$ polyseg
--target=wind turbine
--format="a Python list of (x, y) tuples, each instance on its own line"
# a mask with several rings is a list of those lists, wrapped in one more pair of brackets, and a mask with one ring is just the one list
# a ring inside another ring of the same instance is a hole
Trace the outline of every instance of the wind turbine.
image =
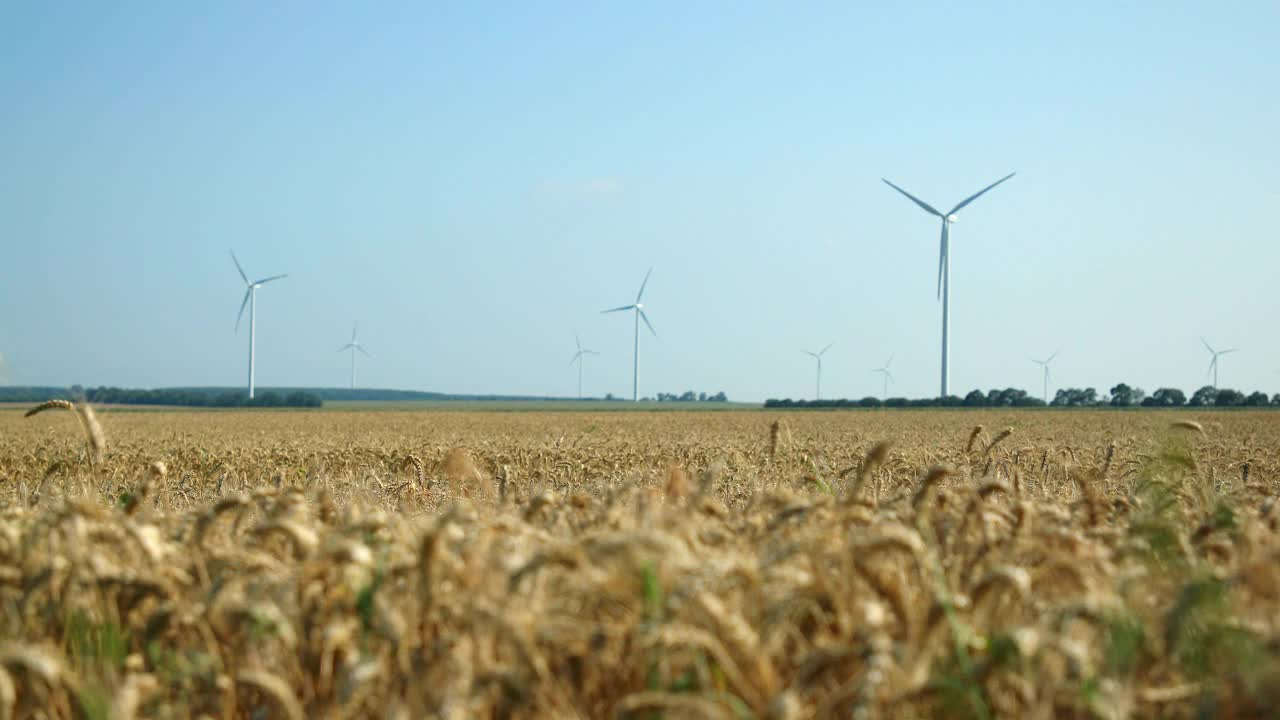
[(941, 398), (949, 395), (949, 299), (950, 295), (949, 274), (949, 226), (958, 220), (956, 213), (990, 190), (1017, 174), (1011, 173), (960, 202), (949, 212), (944, 214), (883, 177), (885, 183), (911, 200), (927, 212), (941, 219), (941, 233), (938, 278), (938, 295), (942, 302), (941, 394)]
[(356, 364), (356, 352), (358, 351), (368, 357), (372, 357), (357, 340), (357, 334), (358, 324), (353, 326), (353, 331), (351, 341), (339, 349), (338, 352), (342, 352), (347, 350), (351, 350), (351, 389), (355, 390)]
[(1060, 351), (1058, 350), (1044, 360), (1039, 360), (1031, 357), (1032, 362), (1041, 365), (1043, 369), (1043, 396), (1045, 404), (1048, 405), (1048, 399), (1047, 386), (1050, 374), (1050, 369), (1049, 365)]
[(1212, 373), (1213, 377), (1213, 388), (1218, 389), (1218, 362), (1219, 356), (1235, 352), (1239, 349), (1231, 348), (1219, 351), (1210, 346), (1205, 339), (1201, 337), (1202, 342), (1206, 348), (1212, 355), (1207, 374)]
[(578, 365), (578, 398), (582, 399), (582, 379), (584, 358), (588, 355), (598, 355), (598, 352), (584, 348), (581, 343), (579, 336), (575, 332), (575, 342), (577, 347), (577, 351), (574, 355), (569, 364), (571, 366), (576, 362)]
[(231, 253), (233, 261), (246, 285), (246, 292), (237, 318), (236, 329), (237, 333), (246, 305), (250, 308), (248, 385), (248, 399), (254, 399), (254, 374), (256, 302), (256, 292), (258, 288), (270, 282), (287, 277), (287, 274), (273, 276), (250, 282), (233, 251)]
[(815, 399), (820, 400), (821, 377), (822, 369), (822, 357), (825, 353), (834, 343), (830, 343), (820, 351), (816, 353), (802, 349), (803, 353), (811, 356), (816, 360), (817, 372)]
[(633, 310), (635, 315), (633, 373), (633, 402), (638, 400), (638, 352), (639, 324), (641, 319), (656, 338), (656, 332), (651, 324), (644, 311), (644, 306), (641, 301), (648, 280), (652, 272), (652, 266), (646, 274), (634, 303), (626, 306), (622, 306), (602, 311), (601, 314)]
[(883, 378), (883, 398), (887, 400), (887, 385), (894, 379), (889, 369), (894, 355), (891, 355), (883, 367), (871, 370), (872, 372), (882, 374)]

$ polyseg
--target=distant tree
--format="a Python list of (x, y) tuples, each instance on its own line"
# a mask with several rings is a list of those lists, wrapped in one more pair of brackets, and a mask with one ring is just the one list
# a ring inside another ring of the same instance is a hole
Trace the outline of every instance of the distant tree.
[(1071, 407), (1092, 406), (1098, 403), (1097, 390), (1091, 387), (1086, 389), (1070, 388), (1059, 389), (1052, 403), (1055, 406), (1064, 406)]
[(716, 402), (727, 402), (727, 397), (724, 391), (720, 391), (710, 398), (711, 401)]
[(709, 399), (706, 392), (699, 392), (697, 400), (700, 402), (705, 402)]
[(1122, 382), (1111, 388), (1110, 393), (1111, 397), (1110, 404), (1116, 407), (1129, 407), (1141, 402), (1135, 396), (1135, 390), (1126, 384)]
[(235, 391), (227, 391), (219, 394), (212, 399), (212, 404), (217, 407), (235, 407), (241, 405), (245, 397), (242, 393)]
[(1217, 394), (1217, 389), (1212, 386), (1207, 385), (1196, 390), (1189, 401), (1189, 405), (1194, 406), (1212, 406), (1216, 400)]
[(975, 389), (966, 394), (963, 400), (963, 405), (967, 407), (984, 407), (987, 403), (987, 399), (981, 390)]
[(1248, 406), (1255, 407), (1266, 406), (1270, 404), (1268, 397), (1265, 393), (1259, 391), (1255, 391), (1246, 398), (1245, 403)]
[(1245, 396), (1241, 392), (1230, 389), (1220, 389), (1217, 393), (1214, 403), (1216, 406), (1229, 407), (1242, 406), (1245, 402)]
[(1186, 396), (1181, 390), (1174, 388), (1159, 388), (1148, 398), (1141, 403), (1146, 406), (1169, 407), (1174, 407), (1183, 405), (1186, 401)]
[(686, 392), (679, 396), (678, 400), (682, 402), (692, 402), (696, 400), (697, 396), (695, 392), (691, 390), (686, 391)]
[(987, 396), (987, 405), (995, 407), (1004, 407), (1027, 406), (1028, 396), (1025, 390), (1013, 388), (1006, 388), (1002, 390), (992, 389)]
[(605, 399), (607, 401), (612, 401), (616, 399), (613, 393), (612, 394), (611, 392), (606, 394)]
[(857, 402), (860, 407), (880, 407), (882, 403), (879, 398), (867, 396)]
[(285, 398), (284, 403), (289, 406), (294, 407), (322, 407), (322, 402), (319, 396), (313, 394), (300, 391), (296, 391), (288, 394)]
[(282, 399), (279, 394), (273, 391), (268, 391), (256, 396), (249, 404), (264, 407), (279, 407), (282, 403)]

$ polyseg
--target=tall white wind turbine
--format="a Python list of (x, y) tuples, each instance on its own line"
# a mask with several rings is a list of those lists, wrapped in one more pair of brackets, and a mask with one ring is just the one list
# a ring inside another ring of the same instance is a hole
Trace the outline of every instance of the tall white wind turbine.
[(1042, 366), (1043, 370), (1043, 397), (1045, 405), (1049, 405), (1047, 387), (1050, 375), (1050, 364), (1060, 351), (1059, 349), (1042, 361), (1031, 357), (1032, 362)]
[(372, 357), (359, 342), (357, 338), (358, 322), (354, 327), (350, 343), (339, 348), (338, 352), (351, 350), (351, 372), (350, 385), (351, 389), (355, 389), (356, 377), (356, 355), (357, 351), (367, 357)]
[(642, 299), (647, 282), (652, 272), (651, 267), (646, 274), (634, 303), (602, 311), (602, 313), (612, 313), (630, 310), (634, 310), (634, 347), (633, 370), (633, 402), (638, 400), (638, 352), (639, 324), (641, 319), (656, 338), (656, 332), (645, 314)]
[(882, 374), (883, 378), (883, 390), (882, 399), (887, 399), (887, 385), (894, 379), (889, 369), (892, 363), (893, 355), (891, 355), (883, 367), (874, 369), (871, 372)]
[(826, 347), (816, 353), (802, 349), (803, 353), (813, 357), (816, 361), (816, 368), (817, 376), (816, 380), (815, 399), (820, 400), (821, 394), (822, 356), (829, 350), (833, 343), (829, 343)]
[(582, 347), (579, 336), (575, 332), (575, 342), (577, 347), (577, 351), (572, 358), (569, 364), (571, 367), (574, 363), (578, 363), (578, 397), (580, 400), (583, 396), (582, 391), (582, 381), (584, 358), (589, 355), (598, 355), (598, 352)]
[(1219, 356), (1235, 352), (1237, 352), (1238, 348), (1232, 348), (1221, 350), (1216, 350), (1201, 336), (1202, 342), (1207, 350), (1210, 352), (1212, 357), (1209, 365), (1207, 374), (1211, 373), (1213, 377), (1213, 388), (1218, 389), (1218, 378)]
[(233, 251), (231, 255), (239, 273), (246, 284), (246, 292), (237, 319), (236, 328), (237, 332), (247, 304), (250, 311), (249, 341), (248, 388), (248, 399), (254, 399), (255, 347), (256, 294), (257, 289), (270, 282), (287, 277), (287, 274), (273, 276), (250, 282)]
[(1011, 173), (960, 202), (949, 212), (944, 214), (886, 179), (882, 178), (885, 183), (911, 200), (927, 212), (941, 219), (941, 233), (938, 278), (938, 295), (942, 302), (941, 397), (949, 396), (949, 299), (950, 295), (949, 274), (949, 240), (950, 226), (958, 220), (956, 213), (990, 190), (1017, 174)]

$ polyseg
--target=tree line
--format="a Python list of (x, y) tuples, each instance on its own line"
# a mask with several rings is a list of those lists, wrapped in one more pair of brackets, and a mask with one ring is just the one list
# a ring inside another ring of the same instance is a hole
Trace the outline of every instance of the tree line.
[[(1280, 393), (1270, 397), (1259, 390), (1249, 394), (1229, 388), (1201, 387), (1188, 398), (1183, 391), (1175, 388), (1160, 388), (1148, 395), (1143, 389), (1120, 382), (1103, 396), (1093, 387), (1059, 389), (1047, 406), (1057, 407), (1280, 407)], [(1029, 395), (1024, 389), (993, 389), (986, 393), (976, 389), (964, 396), (910, 399), (901, 397), (881, 398), (805, 400), (767, 399), (765, 408), (826, 408), (893, 407), (925, 408), (936, 407), (1046, 407), (1043, 399)]]
[(238, 407), (276, 407), (309, 408), (321, 407), (323, 399), (317, 394), (303, 391), (277, 392), (269, 390), (256, 394), (255, 398), (249, 399), (244, 391), (220, 389), (135, 389), (108, 387), (84, 388), (77, 385), (70, 388), (0, 388), (0, 402), (42, 402), (49, 399), (84, 400), (97, 404), (112, 404), (231, 408)]

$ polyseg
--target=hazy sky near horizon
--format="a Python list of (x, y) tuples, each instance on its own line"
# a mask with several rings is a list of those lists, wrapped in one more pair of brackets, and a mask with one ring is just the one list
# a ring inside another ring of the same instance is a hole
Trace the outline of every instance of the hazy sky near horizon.
[(1018, 386), (1039, 394), (1041, 371), (1028, 358), (1060, 351), (1051, 386), (1203, 386), (1209, 357), (1198, 337), (1241, 350), (1222, 359), (1221, 385), (1280, 392), (1280, 342), (1276, 330), (1280, 200), (1280, 3), (1200, 3), (793, 3), (139, 3), (9, 3), (0, 8), (0, 348), (11, 384), (158, 386), (244, 384), (248, 326), (233, 330), (244, 289), (227, 251), (234, 248), (251, 277), (290, 273), (258, 293), (258, 385), (346, 386), (352, 321), (373, 358), (360, 360), (360, 386), (476, 393), (572, 395), (574, 332), (601, 355), (587, 359), (585, 391), (630, 395), (631, 318), (599, 311), (631, 302), (647, 268), (654, 267), (645, 302), (660, 337), (641, 336), (641, 393), (724, 390), (735, 400), (812, 396), (813, 361), (800, 352), (835, 342), (824, 361), (824, 396), (879, 395), (877, 367), (893, 354), (894, 395), (937, 395), (941, 309), (935, 295), (938, 223), (879, 181), (882, 175), (943, 210), (1012, 170), (1019, 175), (964, 210), (952, 234), (952, 392)]

